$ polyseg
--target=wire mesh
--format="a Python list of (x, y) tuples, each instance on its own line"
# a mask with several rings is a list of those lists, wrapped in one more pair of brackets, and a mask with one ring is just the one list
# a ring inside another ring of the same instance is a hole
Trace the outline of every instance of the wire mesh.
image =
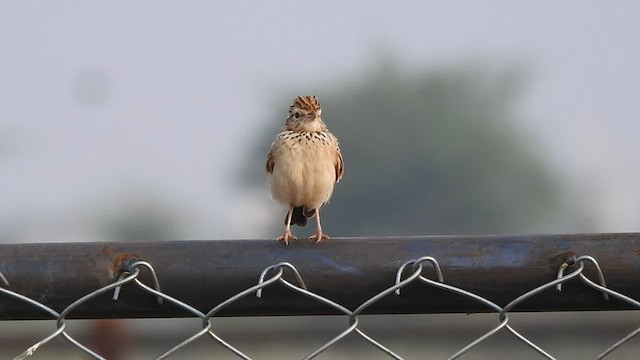
[[(104, 359), (87, 346), (74, 339), (67, 331), (67, 317), (79, 306), (104, 293), (113, 291), (113, 302), (124, 296), (124, 288), (134, 285), (157, 299), (158, 303), (168, 302), (185, 310), (194, 317), (201, 319), (201, 329), (188, 338), (170, 348), (156, 359), (166, 359), (176, 354), (200, 338), (206, 337), (243, 359), (251, 359), (249, 356), (216, 333), (214, 320), (220, 311), (243, 298), (250, 296), (265, 298), (269, 296), (269, 287), (280, 284), (308, 298), (332, 308), (345, 317), (345, 328), (331, 339), (319, 347), (311, 350), (304, 359), (313, 359), (349, 335), (359, 336), (376, 349), (394, 359), (403, 359), (402, 355), (389, 348), (366, 333), (360, 324), (359, 317), (370, 306), (388, 296), (403, 296), (402, 289), (412, 283), (420, 283), (424, 286), (442, 289), (481, 304), (497, 315), (497, 325), (450, 356), (449, 359), (457, 359), (499, 332), (504, 330), (548, 360), (555, 357), (517, 331), (509, 322), (509, 313), (520, 304), (545, 290), (555, 288), (558, 292), (562, 292), (562, 285), (570, 281), (580, 281), (602, 294), (604, 298), (614, 297), (636, 308), (640, 308), (640, 302), (608, 287), (603, 273), (596, 259), (589, 255), (568, 258), (559, 267), (556, 278), (527, 291), (503, 306), (497, 304), (486, 298), (447, 282), (438, 262), (434, 257), (426, 256), (405, 262), (396, 271), (395, 284), (374, 295), (353, 310), (308, 289), (302, 276), (294, 265), (288, 262), (279, 262), (264, 269), (261, 274), (256, 274), (256, 284), (215, 305), (205, 313), (161, 290), (161, 284), (151, 263), (139, 260), (123, 265), (118, 278), (113, 282), (81, 297), (59, 312), (36, 300), (11, 290), (10, 282), (11, 274), (0, 274), (0, 293), (35, 307), (55, 320), (56, 329), (46, 337), (38, 341), (13, 359), (26, 359), (38, 351), (53, 339), (62, 338), (79, 350), (96, 359)], [(639, 328), (634, 330), (598, 354), (595, 359), (605, 358), (640, 332)], [(153, 281), (151, 286), (139, 280), (142, 271), (151, 273)], [(583, 271), (588, 266), (594, 268), (598, 277), (595, 281), (587, 277)], [(293, 276), (294, 282), (284, 279), (286, 272)]]

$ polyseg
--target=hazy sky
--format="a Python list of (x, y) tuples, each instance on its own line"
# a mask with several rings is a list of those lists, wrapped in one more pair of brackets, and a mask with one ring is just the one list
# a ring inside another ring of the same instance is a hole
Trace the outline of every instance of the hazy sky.
[[(137, 196), (162, 198), (162, 203), (188, 213), (192, 220), (185, 229), (183, 238), (222, 238), (255, 235), (235, 218), (255, 200), (237, 193), (234, 176), (257, 132), (275, 113), (284, 115), (294, 95), (315, 93), (317, 88), (329, 82), (339, 85), (340, 79), (358, 76), (384, 50), (403, 64), (423, 68), (471, 60), (495, 64), (521, 64), (529, 73), (530, 84), (520, 111), (546, 158), (584, 193), (581, 198), (598, 216), (599, 231), (632, 231), (640, 226), (640, 177), (637, 98), (640, 93), (640, 24), (637, 20), (640, 6), (634, 1), (505, 1), (433, 1), (274, 1), (270, 2), (140, 1), (103, 2), (93, 1), (0, 1), (0, 225), (33, 240), (96, 240), (82, 228), (93, 215), (116, 210)], [(266, 189), (260, 201), (269, 199)]]

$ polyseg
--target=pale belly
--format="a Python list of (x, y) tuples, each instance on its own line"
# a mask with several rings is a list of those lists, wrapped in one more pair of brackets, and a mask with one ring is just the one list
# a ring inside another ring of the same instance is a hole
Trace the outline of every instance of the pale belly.
[(280, 202), (292, 206), (305, 206), (309, 208), (318, 209), (329, 200), (335, 185), (335, 156), (330, 156), (329, 152), (319, 148), (312, 149), (308, 147), (294, 146), (290, 148), (281, 148), (278, 152), (278, 161), (274, 164), (274, 168), (270, 178), (271, 192), (274, 198)]

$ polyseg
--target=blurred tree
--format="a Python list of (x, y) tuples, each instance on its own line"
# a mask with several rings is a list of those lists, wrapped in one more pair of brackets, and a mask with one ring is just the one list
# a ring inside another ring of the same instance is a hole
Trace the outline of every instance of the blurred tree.
[(96, 220), (96, 229), (109, 241), (146, 241), (175, 240), (179, 238), (183, 227), (184, 211), (178, 206), (172, 206), (168, 199), (149, 191), (139, 190), (132, 194), (122, 196), (122, 201), (104, 204)]
[[(330, 235), (339, 236), (443, 234), (530, 232), (548, 232), (567, 207), (559, 196), (560, 183), (543, 163), (529, 136), (517, 130), (514, 108), (522, 86), (522, 74), (516, 67), (498, 71), (475, 65), (453, 66), (433, 71), (412, 71), (401, 69), (388, 61), (380, 64), (357, 80), (341, 81), (317, 93), (323, 107), (323, 117), (329, 128), (340, 140), (345, 163), (345, 176), (336, 189), (333, 202), (323, 210), (323, 223)], [(263, 163), (271, 141), (285, 119), (283, 113), (281, 119), (273, 121), (265, 131), (249, 165), (252, 169), (263, 170)], [(263, 180), (256, 172), (248, 178)], [(280, 226), (280, 220), (273, 226)]]

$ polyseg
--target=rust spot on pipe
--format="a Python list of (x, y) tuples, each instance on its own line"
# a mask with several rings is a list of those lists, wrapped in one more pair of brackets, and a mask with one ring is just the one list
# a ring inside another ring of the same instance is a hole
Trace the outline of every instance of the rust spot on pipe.
[(102, 253), (108, 255), (112, 255), (116, 252), (110, 248), (108, 244), (101, 243), (100, 245)]
[(570, 266), (574, 264), (575, 263), (576, 253), (573, 251), (564, 251), (556, 253), (552, 256), (551, 256), (550, 260), (551, 264), (555, 266), (559, 266), (564, 263), (566, 263)]
[(114, 275), (117, 276), (123, 271), (126, 270), (124, 266), (128, 263), (131, 263), (136, 261), (139, 260), (139, 256), (135, 254), (131, 253), (125, 253), (119, 255), (114, 258), (112, 270)]

